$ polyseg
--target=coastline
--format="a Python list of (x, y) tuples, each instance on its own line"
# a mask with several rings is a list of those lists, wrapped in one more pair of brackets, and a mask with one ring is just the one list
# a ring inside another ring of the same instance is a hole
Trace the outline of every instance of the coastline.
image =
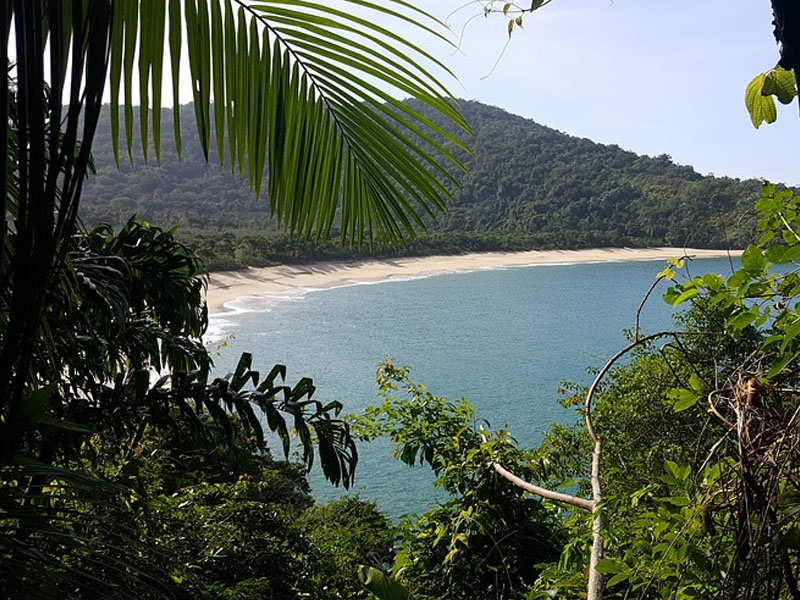
[(394, 279), (486, 269), (542, 265), (642, 261), (675, 258), (686, 255), (696, 258), (711, 258), (741, 255), (741, 251), (659, 247), (642, 249), (622, 248), (609, 248), (578, 250), (558, 250), (474, 253), (459, 255), (392, 258), (341, 262), (323, 262), (244, 269), (240, 271), (211, 272), (207, 297), (209, 314), (219, 314), (233, 311), (226, 304), (242, 297), (305, 288), (323, 289), (359, 283), (371, 283)]

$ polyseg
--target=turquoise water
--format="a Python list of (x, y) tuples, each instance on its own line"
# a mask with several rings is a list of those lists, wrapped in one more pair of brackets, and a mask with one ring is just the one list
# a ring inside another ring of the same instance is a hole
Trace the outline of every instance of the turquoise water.
[[(631, 329), (638, 305), (664, 261), (533, 266), (447, 274), (401, 281), (396, 280), (313, 291), (307, 290), (237, 300), (237, 312), (212, 317), (210, 339), (216, 341), (230, 336), (215, 363), (221, 372), (231, 370), (242, 351), (253, 352), (255, 367), (267, 371), (275, 362), (287, 365), (291, 384), (306, 375), (316, 382), (318, 400), (341, 400), (346, 412), (357, 413), (376, 400), (375, 369), (389, 355), (398, 363), (412, 366), (411, 375), (435, 394), (452, 398), (467, 397), (477, 407), (477, 416), (498, 427), (507, 422), (520, 444), (535, 445), (551, 421), (572, 422), (575, 413), (559, 406), (557, 389), (562, 381), (589, 383), (588, 368), (600, 368), (610, 356), (626, 343), (622, 329)], [(375, 502), (391, 516), (424, 510), (435, 499), (430, 472), (423, 467), (409, 468), (392, 459), (388, 442), (359, 445), (360, 459), (354, 492)], [(640, 324), (645, 334), (671, 326), (671, 309), (662, 302), (659, 293), (650, 298)], [(730, 273), (728, 259), (703, 259), (690, 264), (692, 276), (709, 272)], [(311, 478), (316, 497), (329, 498), (339, 493), (314, 473)]]

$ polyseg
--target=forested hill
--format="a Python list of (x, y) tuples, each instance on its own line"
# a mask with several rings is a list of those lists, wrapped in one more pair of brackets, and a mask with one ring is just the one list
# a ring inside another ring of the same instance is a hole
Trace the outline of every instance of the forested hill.
[[(677, 245), (704, 247), (742, 246), (753, 238), (753, 220), (749, 213), (759, 190), (760, 181), (701, 176), (690, 167), (675, 165), (667, 155), (652, 158), (566, 134), (478, 102), (464, 101), (461, 109), (473, 129), (472, 155), (462, 155), (468, 174), (458, 176), (461, 186), (448, 213), (431, 226), (431, 232), (409, 247), (395, 252), (417, 254), (460, 251), (562, 247)], [(217, 167), (214, 148), (210, 167), (205, 166), (195, 132), (192, 106), (182, 106), (183, 160), (178, 162), (171, 135), (171, 111), (165, 111), (161, 166), (157, 167), (151, 150), (149, 165), (143, 165), (136, 152), (137, 164), (131, 168), (122, 147), (122, 168), (114, 166), (108, 118), (102, 121), (93, 147), (97, 169), (83, 196), (82, 215), (86, 224), (108, 222), (117, 225), (135, 213), (140, 218), (162, 226), (179, 225), (179, 234), (195, 243), (212, 268), (350, 255), (333, 244), (317, 250), (275, 232), (263, 202), (255, 202), (245, 183), (227, 167)]]
[(751, 210), (761, 182), (702, 176), (690, 167), (675, 165), (667, 155), (652, 158), (563, 133), (493, 107), (467, 100), (462, 106), (464, 114), (474, 131), (473, 155), (464, 159), (470, 175), (463, 178), (457, 201), (442, 220), (444, 229), (463, 230), (503, 230), (558, 234), (567, 243), (593, 242), (593, 236), (611, 243), (680, 245), (686, 242), (695, 245), (724, 245), (727, 239), (741, 244), (750, 239), (752, 222), (740, 223), (740, 218)]

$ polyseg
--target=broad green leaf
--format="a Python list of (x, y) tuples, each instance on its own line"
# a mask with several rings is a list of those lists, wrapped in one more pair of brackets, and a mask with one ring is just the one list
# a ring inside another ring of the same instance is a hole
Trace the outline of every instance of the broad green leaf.
[(625, 563), (619, 560), (610, 558), (602, 558), (597, 565), (597, 571), (605, 575), (610, 574), (615, 574), (627, 571), (628, 567)]
[(787, 327), (784, 328), (784, 333), (783, 340), (780, 346), (779, 351), (784, 352), (786, 348), (800, 333), (800, 317)]
[(676, 297), (672, 302), (673, 306), (677, 306), (682, 303), (698, 295), (699, 291), (697, 288), (693, 287), (687, 290), (686, 290)]
[(676, 472), (676, 476), (679, 480), (684, 481), (688, 480), (688, 478), (691, 472), (691, 464), (686, 464), (682, 466), (679, 466)]
[(718, 275), (714, 273), (709, 273), (704, 275), (702, 279), (704, 285), (710, 288), (715, 289), (720, 287), (724, 285), (724, 280)]
[(766, 259), (772, 263), (781, 264), (783, 258), (787, 250), (787, 247), (782, 245), (773, 245), (766, 249), (765, 254)]
[(689, 378), (689, 385), (691, 389), (697, 392), (701, 392), (705, 389), (705, 385), (700, 378), (696, 373), (692, 373)]
[(673, 496), (671, 497), (667, 497), (660, 499), (663, 501), (672, 505), (682, 507), (690, 505), (690, 501), (687, 497), (681, 496)]
[(670, 287), (662, 296), (662, 298), (666, 304), (673, 305), (676, 300), (680, 294), (678, 288), (674, 287)]
[(762, 93), (766, 75), (762, 73), (753, 78), (746, 88), (745, 97), (745, 105), (750, 115), (751, 121), (757, 129), (763, 122), (772, 123), (777, 119), (777, 113), (774, 101), (771, 96), (764, 96)]
[(783, 335), (776, 334), (776, 335), (769, 336), (763, 341), (762, 348), (766, 350), (778, 344), (783, 341)]
[(630, 571), (625, 571), (616, 574), (608, 580), (606, 584), (608, 587), (612, 587), (629, 579), (630, 575)]
[(788, 249), (781, 255), (780, 264), (784, 264), (800, 260), (800, 244), (797, 244), (795, 239), (794, 241), (795, 245), (794, 245)]
[(677, 389), (671, 391), (668, 395), (671, 399), (675, 400), (673, 407), (674, 412), (680, 412), (688, 409), (697, 404), (700, 398), (700, 396), (695, 392), (685, 389)]
[(790, 104), (797, 94), (795, 76), (793, 71), (785, 69), (779, 65), (766, 74), (762, 90), (762, 94), (769, 95), (775, 95), (782, 104)]
[(780, 355), (772, 364), (766, 378), (772, 378), (778, 375), (786, 366), (800, 355), (800, 351), (796, 351)]
[(675, 462), (671, 460), (666, 460), (664, 468), (676, 481), (686, 481), (691, 471), (691, 466), (689, 465), (680, 466)]
[(765, 265), (765, 260), (763, 252), (756, 245), (749, 245), (743, 253), (741, 257), (741, 263), (743, 268), (751, 275), (760, 275), (762, 272)]
[(747, 311), (741, 312), (734, 317), (728, 320), (728, 324), (733, 328), (739, 330), (743, 329), (752, 323), (758, 318), (759, 314), (757, 309), (752, 309)]

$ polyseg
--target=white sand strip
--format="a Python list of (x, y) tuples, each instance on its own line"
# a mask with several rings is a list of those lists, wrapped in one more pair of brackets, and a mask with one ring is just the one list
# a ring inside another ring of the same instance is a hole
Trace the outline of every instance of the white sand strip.
[[(226, 312), (225, 304), (241, 297), (300, 288), (329, 288), (361, 282), (375, 282), (398, 277), (403, 278), (442, 273), (468, 271), (491, 268), (552, 264), (570, 264), (600, 262), (622, 262), (676, 258), (686, 255), (698, 258), (728, 257), (728, 251), (658, 247), (645, 249), (615, 248), (579, 250), (559, 250), (479, 253), (445, 256), (412, 257), (342, 262), (320, 262), (301, 265), (287, 265), (231, 271), (215, 272), (211, 274), (207, 299), (210, 314)], [(739, 256), (742, 251), (731, 251), (730, 256)]]

